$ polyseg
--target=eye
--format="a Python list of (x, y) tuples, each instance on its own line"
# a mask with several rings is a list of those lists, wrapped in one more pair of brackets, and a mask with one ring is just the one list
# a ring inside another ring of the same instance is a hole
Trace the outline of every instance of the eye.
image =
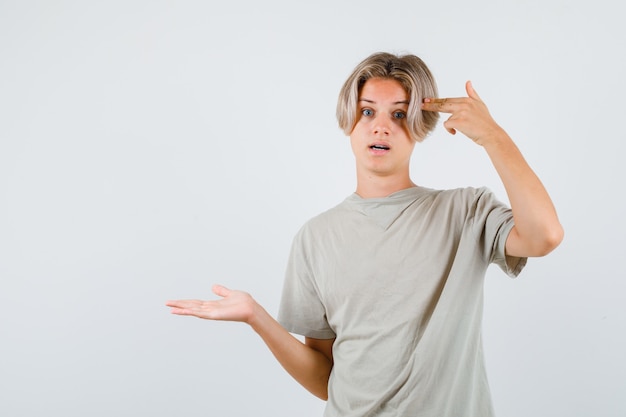
[(361, 114), (364, 116), (368, 117), (373, 115), (374, 114), (373, 110), (369, 109), (370, 108), (365, 108), (361, 110)]
[(406, 117), (406, 113), (402, 111), (397, 111), (393, 113), (393, 117), (396, 119), (405, 119)]

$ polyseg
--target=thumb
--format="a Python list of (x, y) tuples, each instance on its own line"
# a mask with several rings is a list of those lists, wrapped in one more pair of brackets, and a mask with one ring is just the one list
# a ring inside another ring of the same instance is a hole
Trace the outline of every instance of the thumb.
[(475, 99), (479, 101), (482, 101), (480, 97), (477, 93), (473, 87), (472, 82), (468, 80), (466, 83), (466, 91), (469, 97)]
[(212, 289), (213, 293), (221, 297), (227, 297), (231, 292), (231, 290), (221, 285), (217, 285), (217, 284), (212, 287)]

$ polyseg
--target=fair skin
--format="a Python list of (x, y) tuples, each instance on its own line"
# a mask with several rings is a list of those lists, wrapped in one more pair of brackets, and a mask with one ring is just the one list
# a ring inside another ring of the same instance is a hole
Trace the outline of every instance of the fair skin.
[(286, 371), (304, 387), (321, 399), (326, 400), (328, 380), (332, 366), (332, 346), (334, 339), (326, 340), (306, 338), (304, 343), (285, 330), (273, 317), (246, 292), (232, 290), (216, 284), (212, 291), (221, 298), (213, 301), (193, 300), (183, 300), (169, 301), (165, 304), (170, 307), (173, 314), (194, 316), (202, 319), (244, 322), (257, 332)]
[[(434, 111), (451, 114), (444, 126), (452, 135), (459, 131), (485, 149), (504, 185), (511, 203), (515, 224), (506, 241), (507, 255), (523, 257), (544, 256), (558, 246), (563, 236), (563, 231), (550, 198), (540, 181), (528, 165), (517, 147), (508, 135), (492, 118), (483, 102), (468, 81), (465, 88), (469, 97), (440, 99), (427, 98), (422, 105), (423, 111)], [(364, 198), (383, 197), (398, 191), (415, 186), (409, 175), (409, 162), (415, 143), (410, 138), (404, 121), (408, 105), (408, 95), (396, 80), (374, 78), (366, 81), (362, 89), (358, 105), (359, 118), (350, 136), (351, 146), (355, 156), (357, 176), (357, 194)], [(264, 341), (280, 363), (295, 379), (312, 393), (322, 399), (327, 399), (328, 381), (333, 364), (332, 348), (334, 339), (326, 340), (307, 338), (302, 342), (287, 331), (248, 294), (216, 285), (212, 291), (220, 298), (212, 301), (192, 300), (179, 300), (166, 302), (173, 314), (194, 316), (202, 319), (246, 322)]]
[(559, 245), (563, 238), (564, 232), (551, 199), (540, 180), (527, 163), (520, 151), (508, 134), (493, 120), (486, 106), (468, 80), (466, 87), (468, 97), (443, 99), (426, 99), (422, 105), (422, 110), (435, 111), (451, 114), (443, 126), (453, 135), (459, 131), (485, 149), (505, 188), (510, 202), (515, 224), (506, 241), (506, 253), (511, 256), (526, 257), (538, 257), (546, 255)]
[(408, 95), (397, 81), (393, 80), (373, 78), (367, 81), (362, 88), (358, 104), (358, 119), (350, 135), (350, 140), (356, 163), (357, 186), (356, 193), (364, 198), (383, 197), (397, 191), (415, 186), (409, 175), (409, 169), (410, 159), (416, 143), (410, 138), (406, 126), (406, 115), (408, 108)]

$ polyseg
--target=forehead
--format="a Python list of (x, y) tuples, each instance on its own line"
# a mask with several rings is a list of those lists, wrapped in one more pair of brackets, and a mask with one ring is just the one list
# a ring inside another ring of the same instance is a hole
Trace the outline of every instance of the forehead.
[(394, 79), (380, 78), (371, 78), (366, 81), (362, 87), (359, 96), (359, 100), (375, 101), (373, 102), (384, 101), (399, 102), (404, 101), (408, 101), (409, 95), (408, 94), (400, 82)]

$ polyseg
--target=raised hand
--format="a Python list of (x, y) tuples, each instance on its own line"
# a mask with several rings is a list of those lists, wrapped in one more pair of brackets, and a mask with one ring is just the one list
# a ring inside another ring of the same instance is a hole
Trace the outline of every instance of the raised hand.
[(486, 106), (468, 81), (465, 88), (469, 97), (455, 98), (425, 98), (421, 108), (426, 111), (433, 111), (451, 114), (443, 126), (453, 135), (458, 130), (484, 148), (489, 156), (504, 185), (512, 208), (515, 224), (506, 241), (506, 255), (522, 257), (543, 256), (553, 250), (563, 239), (563, 229), (559, 221), (551, 199), (538, 177), (534, 173), (513, 141), (503, 129), (492, 118)]
[(249, 323), (254, 313), (257, 303), (248, 293), (240, 291), (232, 290), (220, 285), (215, 285), (212, 289), (213, 293), (223, 298), (211, 301), (197, 300), (172, 300), (166, 302), (166, 306), (171, 307), (171, 314), (194, 316), (202, 319), (232, 321), (244, 322)]
[(481, 146), (487, 145), (490, 140), (494, 139), (503, 134), (503, 130), (494, 120), (491, 116), (485, 104), (480, 98), (474, 89), (470, 81), (467, 81), (465, 85), (468, 97), (454, 98), (425, 98), (421, 106), (422, 110), (452, 114), (444, 123), (444, 126), (449, 133), (455, 134), (457, 130), (465, 135)]

